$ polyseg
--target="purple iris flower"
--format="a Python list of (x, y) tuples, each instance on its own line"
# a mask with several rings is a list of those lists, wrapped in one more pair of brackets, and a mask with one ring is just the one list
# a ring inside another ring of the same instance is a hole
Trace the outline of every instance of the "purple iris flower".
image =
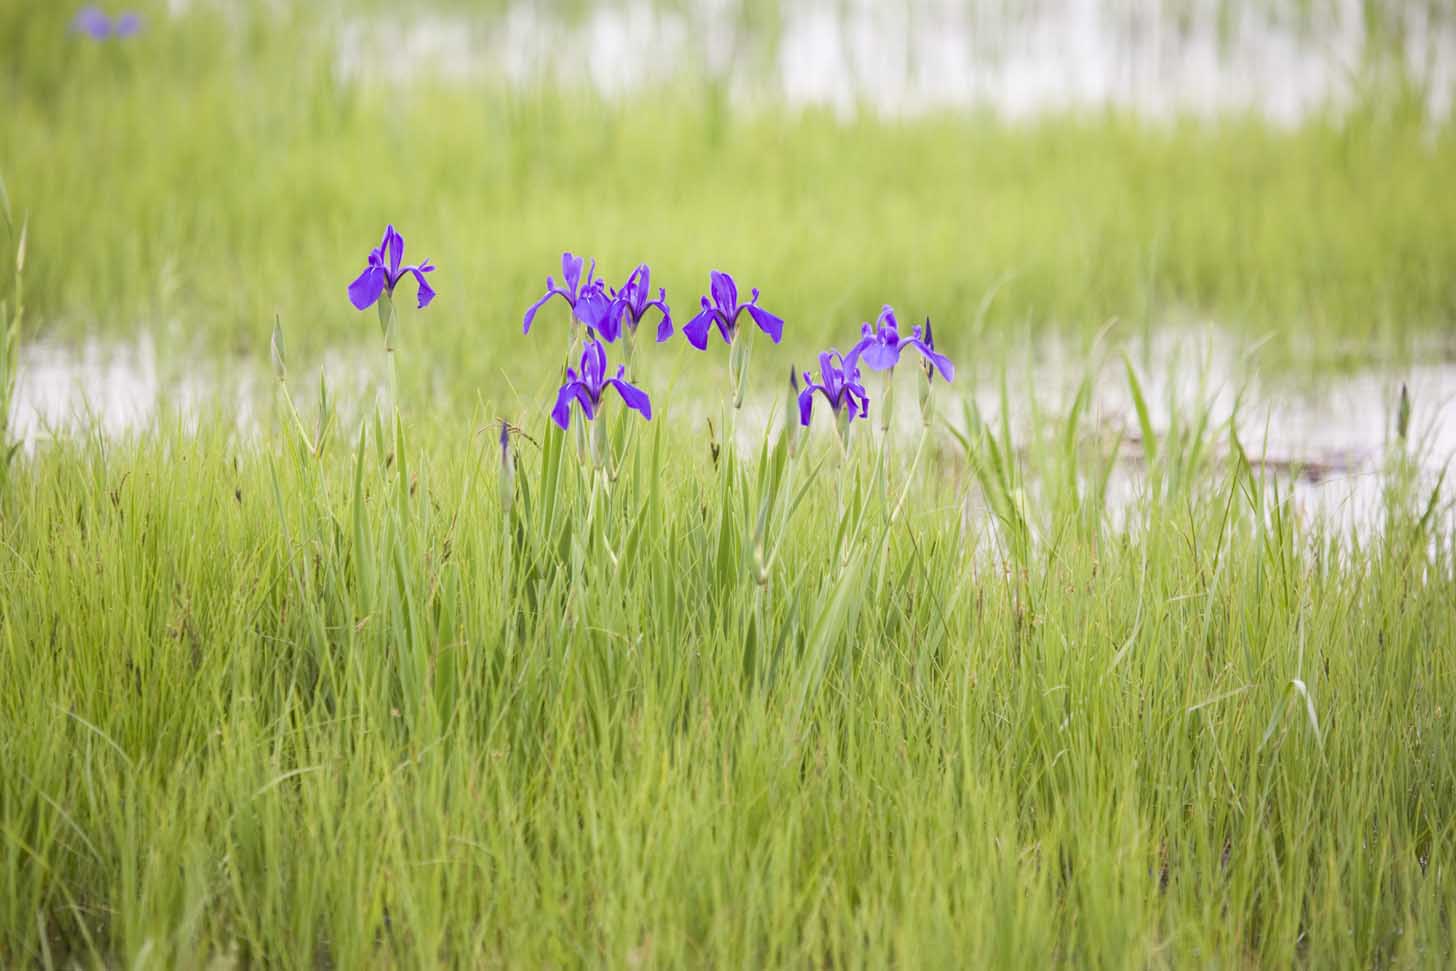
[(580, 373), (570, 368), (566, 372), (566, 382), (561, 386), (551, 417), (563, 430), (569, 427), (570, 407), (573, 400), (577, 401), (586, 420), (594, 420), (600, 407), (602, 395), (608, 386), (614, 387), (628, 408), (638, 411), (648, 420), (652, 417), (651, 404), (647, 394), (623, 379), (625, 368), (619, 365), (615, 377), (607, 377), (607, 361), (605, 349), (599, 341), (588, 339), (585, 344), (580, 364)]
[(736, 284), (730, 275), (716, 270), (710, 273), (710, 297), (701, 298), (702, 309), (681, 329), (692, 345), (700, 350), (706, 350), (710, 327), (715, 325), (724, 341), (731, 345), (736, 335), (738, 319), (745, 310), (761, 330), (777, 344), (781, 339), (784, 320), (756, 306), (760, 291), (755, 287), (747, 304), (739, 302)]
[(604, 281), (599, 279), (583, 283), (572, 307), (573, 316), (590, 330), (592, 335), (609, 343), (615, 342), (622, 330), (622, 308), (619, 300), (609, 294)]
[(558, 286), (551, 276), (546, 277), (546, 293), (525, 311), (523, 333), (529, 333), (534, 317), (539, 309), (554, 296), (561, 296), (575, 312), (581, 295), (590, 292), (600, 292), (605, 296), (604, 289), (599, 286), (600, 281), (594, 284), (595, 259), (592, 261), (583, 284), (581, 273), (584, 260), (575, 256), (570, 251), (562, 254), (563, 285)]
[(950, 359), (935, 351), (927, 333), (923, 340), (921, 326), (915, 326), (910, 337), (902, 339), (893, 309), (885, 304), (877, 321), (877, 329), (866, 323), (862, 326), (862, 337), (845, 357), (845, 370), (855, 371), (861, 359), (871, 370), (887, 370), (895, 367), (905, 349), (914, 347), (948, 382), (954, 378), (955, 368)]
[(370, 252), (366, 269), (348, 286), (348, 295), (353, 305), (361, 311), (376, 303), (385, 291), (392, 296), (396, 285), (405, 274), (413, 274), (418, 284), (418, 307), (424, 309), (437, 295), (423, 275), (436, 269), (427, 259), (415, 265), (401, 265), (404, 247), (404, 239), (390, 223), (386, 229), (380, 244)]
[(111, 37), (124, 38), (132, 36), (140, 31), (141, 21), (138, 15), (130, 12), (119, 15), (114, 20), (96, 6), (87, 6), (79, 11), (72, 22), (72, 29), (99, 41)]
[(808, 426), (810, 422), (815, 391), (822, 394), (836, 416), (843, 410), (847, 410), (847, 421), (868, 416), (869, 400), (866, 390), (861, 382), (858, 370), (849, 368), (846, 361), (837, 350), (832, 349), (819, 355), (820, 369), (820, 383), (815, 383), (808, 371), (803, 374), (807, 386), (798, 394), (798, 401), (801, 425)]
[(665, 289), (659, 287), (657, 299), (650, 299), (650, 268), (644, 263), (636, 268), (616, 295), (616, 301), (624, 318), (624, 322), (633, 334), (648, 311), (652, 309), (658, 310), (662, 315), (658, 325), (656, 339), (659, 343), (665, 341), (674, 333), (670, 309), (666, 303)]

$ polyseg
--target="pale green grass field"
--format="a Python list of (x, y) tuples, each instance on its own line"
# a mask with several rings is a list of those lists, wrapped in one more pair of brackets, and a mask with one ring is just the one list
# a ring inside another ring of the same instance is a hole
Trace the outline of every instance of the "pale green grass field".
[[(266, 369), (274, 313), (287, 333), (290, 393), (310, 402), (323, 349), (363, 346), (371, 383), (391, 384), (375, 316), (354, 312), (343, 292), (389, 219), (438, 267), (434, 306), (401, 308), (400, 412), (345, 400), (320, 449), (308, 404), (301, 435), (281, 398), (243, 435), (232, 412), (165, 410), (151, 428), (117, 439), (85, 432), (13, 451), (0, 491), (0, 966), (150, 967), (1448, 967), (1456, 957), (1456, 563), (1448, 489), (1417, 472), (1418, 448), (1393, 435), (1380, 465), (1378, 518), (1357, 532), (1300, 513), (1289, 482), (1261, 473), (1230, 425), (1187, 403), (1131, 419), (1142, 454), (1130, 500), (1109, 487), (1124, 450), (1079, 395), (1051, 410), (1048, 386), (1002, 386), (1006, 348), (1031, 333), (1061, 332), (1089, 347), (1084, 376), (1123, 368), (1106, 322), (1138, 335), (1180, 318), (1209, 319), (1264, 346), (1272, 366), (1323, 372), (1375, 357), (1407, 360), (1440, 344), (1456, 313), (1453, 129), (1395, 93), (1285, 129), (1254, 118), (1153, 122), (1112, 114), (1013, 124), (985, 115), (842, 123), (815, 112), (742, 115), (697, 86), (610, 103), (569, 92), (339, 85), (306, 27), (231, 32), (205, 15), (160, 21), (132, 47), (80, 47), (52, 30), (67, 14), (4, 6), (0, 158), (11, 214), (1, 229), (5, 373), (26, 341), (157, 335), (164, 357), (205, 367)], [(650, 424), (607, 406), (617, 475), (604, 475), (546, 420), (566, 340), (559, 306), (523, 338), (519, 318), (566, 248), (598, 256), (614, 282), (645, 258), (685, 321), (713, 266), (732, 270), (790, 322), (781, 348), (757, 341), (750, 384), (772, 415), (720, 407), (726, 349), (640, 346), (656, 412)], [(856, 422), (847, 455), (827, 427), (797, 438), (783, 422), (783, 376), (831, 340), (845, 347), (884, 301), (935, 321), (938, 343), (962, 365), (956, 384), (935, 384), (935, 418), (916, 423), (918, 373), (899, 374), (896, 431)], [(962, 401), (991, 386), (1002, 398), (983, 416)], [(496, 418), (517, 424), (504, 473)]]

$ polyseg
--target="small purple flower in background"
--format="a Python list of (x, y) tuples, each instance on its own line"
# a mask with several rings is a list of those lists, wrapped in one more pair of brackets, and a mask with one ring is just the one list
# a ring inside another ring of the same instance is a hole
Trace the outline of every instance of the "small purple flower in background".
[(111, 37), (124, 38), (137, 34), (141, 27), (140, 17), (134, 13), (124, 13), (113, 19), (95, 6), (89, 6), (80, 10), (72, 22), (72, 30), (97, 40), (103, 40)]
[(614, 387), (628, 408), (638, 411), (648, 420), (652, 417), (651, 404), (647, 394), (622, 379), (626, 368), (619, 366), (615, 377), (607, 377), (607, 360), (605, 350), (600, 342), (588, 339), (583, 350), (579, 373), (569, 367), (566, 372), (566, 380), (561, 387), (551, 417), (563, 430), (569, 427), (571, 402), (577, 401), (586, 420), (594, 420), (600, 407), (602, 395), (608, 386)]
[(437, 295), (423, 275), (436, 269), (427, 259), (415, 265), (402, 265), (404, 240), (391, 223), (386, 229), (379, 246), (370, 252), (366, 269), (348, 286), (348, 295), (353, 305), (361, 311), (376, 303), (384, 292), (392, 296), (397, 284), (405, 274), (413, 274), (418, 284), (418, 307), (424, 309)]
[(877, 320), (877, 329), (866, 323), (862, 325), (862, 337), (845, 357), (845, 370), (856, 370), (860, 361), (873, 370), (889, 370), (896, 366), (904, 349), (913, 348), (948, 381), (953, 380), (956, 368), (948, 358), (934, 350), (928, 333), (923, 341), (921, 326), (915, 326), (910, 337), (902, 339), (893, 309), (885, 304)]
[(600, 282), (594, 284), (595, 259), (592, 261), (584, 282), (584, 288), (579, 294), (579, 287), (583, 284), (581, 273), (584, 260), (574, 256), (570, 251), (562, 254), (563, 285), (558, 286), (551, 276), (546, 277), (546, 293), (526, 309), (523, 321), (523, 333), (529, 333), (534, 317), (539, 309), (554, 296), (561, 296), (575, 313), (581, 295), (591, 292), (601, 292)]
[(845, 360), (835, 349), (819, 354), (820, 370), (820, 383), (815, 383), (808, 371), (803, 374), (807, 386), (799, 393), (798, 402), (801, 425), (808, 426), (810, 422), (815, 392), (821, 393), (837, 417), (842, 410), (847, 410), (846, 421), (867, 417), (869, 409), (869, 399), (857, 370), (848, 368)]
[(702, 310), (683, 326), (682, 331), (692, 345), (701, 351), (707, 348), (710, 326), (716, 326), (725, 343), (734, 344), (739, 316), (746, 311), (758, 327), (777, 344), (781, 339), (784, 320), (756, 306), (760, 291), (754, 287), (748, 303), (739, 303), (737, 286), (730, 275), (716, 270), (710, 273), (710, 297), (701, 298)]
[(650, 268), (644, 263), (636, 268), (616, 295), (616, 301), (624, 317), (623, 323), (634, 335), (643, 317), (652, 309), (658, 310), (662, 315), (658, 325), (656, 339), (659, 343), (665, 341), (673, 334), (673, 324), (669, 307), (666, 303), (665, 289), (659, 287), (657, 299), (650, 299)]

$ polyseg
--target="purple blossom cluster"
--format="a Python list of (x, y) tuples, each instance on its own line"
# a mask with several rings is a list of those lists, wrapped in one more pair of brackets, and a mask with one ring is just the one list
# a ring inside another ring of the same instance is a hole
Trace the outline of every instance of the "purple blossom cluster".
[(806, 427), (810, 422), (814, 393), (821, 394), (836, 417), (848, 422), (869, 416), (869, 397), (860, 373), (860, 363), (874, 371), (893, 371), (906, 351), (913, 350), (921, 356), (921, 364), (929, 381), (938, 373), (947, 381), (954, 379), (954, 363), (935, 350), (929, 318), (924, 326), (914, 325), (910, 337), (901, 337), (899, 324), (892, 308), (885, 304), (873, 328), (869, 323), (862, 324), (862, 336), (845, 356), (833, 348), (820, 355), (820, 380), (816, 383), (808, 371), (804, 375), (806, 386), (798, 398), (801, 422)]
[[(630, 346), (643, 319), (653, 312), (657, 314), (656, 342), (668, 341), (674, 331), (673, 319), (664, 288), (652, 296), (650, 267), (644, 263), (634, 269), (620, 288), (613, 288), (596, 275), (596, 264), (568, 252), (562, 254), (561, 283), (548, 275), (544, 294), (528, 307), (523, 318), (523, 333), (529, 333), (538, 311), (555, 297), (568, 305), (573, 320), (587, 329), (579, 370), (568, 368), (551, 415), (561, 428), (568, 428), (573, 400), (587, 420), (593, 420), (599, 411), (603, 392), (611, 386), (629, 408), (651, 419), (651, 403), (646, 393), (625, 380), (625, 365), (618, 365), (616, 377), (609, 378), (605, 345), (625, 338)], [(781, 340), (784, 320), (756, 305), (761, 292), (755, 287), (748, 302), (739, 301), (736, 281), (726, 272), (714, 270), (710, 274), (709, 294), (700, 298), (701, 309), (682, 329), (682, 333), (695, 348), (706, 349), (709, 335), (715, 327), (726, 344), (734, 344), (739, 320), (744, 313), (776, 344)]]
[[(560, 282), (547, 275), (545, 291), (523, 314), (523, 332), (529, 334), (538, 312), (555, 297), (567, 304), (573, 321), (586, 329), (578, 367), (567, 367), (550, 416), (563, 430), (569, 426), (573, 402), (586, 420), (594, 420), (601, 411), (604, 395), (610, 387), (628, 408), (651, 420), (653, 406), (647, 393), (627, 380), (626, 365), (619, 364), (611, 377), (606, 347), (624, 338), (629, 352), (641, 322), (652, 314), (657, 315), (656, 342), (666, 342), (674, 332), (673, 316), (663, 287), (652, 296), (650, 267), (644, 263), (634, 268), (620, 288), (613, 288), (596, 275), (596, 263), (567, 252), (562, 254)], [(893, 308), (885, 304), (874, 325), (862, 323), (860, 338), (845, 355), (832, 347), (819, 355), (819, 377), (804, 371), (805, 386), (797, 395), (800, 424), (810, 425), (816, 394), (826, 403), (836, 421), (846, 423), (869, 415), (870, 399), (859, 368), (892, 372), (907, 352), (916, 354), (928, 382), (954, 380), (954, 363), (935, 349), (930, 319), (903, 335)], [(699, 310), (681, 329), (691, 346), (705, 351), (714, 329), (728, 346), (734, 345), (744, 315), (777, 345), (783, 337), (784, 319), (759, 306), (760, 290), (752, 287), (748, 300), (742, 301), (736, 281), (726, 272), (711, 270), (707, 295), (700, 296)], [(347, 288), (354, 307), (363, 311), (394, 291), (405, 275), (416, 280), (418, 307), (424, 309), (437, 295), (424, 276), (436, 269), (427, 259), (411, 266), (403, 263), (404, 240), (392, 224), (387, 226), (380, 244), (369, 252), (364, 270)]]

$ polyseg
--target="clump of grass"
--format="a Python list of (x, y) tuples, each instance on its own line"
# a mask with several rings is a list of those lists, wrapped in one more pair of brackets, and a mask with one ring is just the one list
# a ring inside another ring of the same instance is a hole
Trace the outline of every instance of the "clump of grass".
[(1391, 502), (1422, 528), (1351, 537), (1304, 520), (1247, 462), (1214, 463), (1214, 441), (1237, 442), (1196, 413), (1147, 432), (1148, 483), (1120, 527), (1095, 479), (1112, 446), (1088, 434), (1085, 409), (1041, 417), (1019, 438), (995, 416), (959, 440), (938, 425), (926, 432), (924, 459), (878, 462), (875, 433), (857, 430), (847, 457), (827, 430), (795, 445), (768, 425), (759, 450), (708, 449), (661, 399), (655, 422), (613, 424), (614, 477), (576, 460), (567, 435), (537, 414), (515, 417), (505, 447), (485, 415), (370, 419), (321, 451), (303, 421), (251, 445), (212, 430), (62, 441), (30, 458), (2, 500), (7, 596), (0, 608), (0, 677), (21, 689), (0, 694), (0, 955), (8, 964), (101, 960), (186, 965), (222, 958), (292, 967), (429, 963), (888, 964), (1441, 964), (1450, 960), (1456, 779), (1453, 754), (1450, 512)]
[(28, 238), (28, 219), (24, 217), (17, 227), (4, 181), (0, 177), (0, 215), (3, 219), (7, 236), (14, 241), (13, 275), (4, 290), (0, 290), (0, 491), (4, 488), (10, 467), (19, 445), (9, 440), (10, 416), (17, 374), (21, 328), (25, 311), (23, 282)]

